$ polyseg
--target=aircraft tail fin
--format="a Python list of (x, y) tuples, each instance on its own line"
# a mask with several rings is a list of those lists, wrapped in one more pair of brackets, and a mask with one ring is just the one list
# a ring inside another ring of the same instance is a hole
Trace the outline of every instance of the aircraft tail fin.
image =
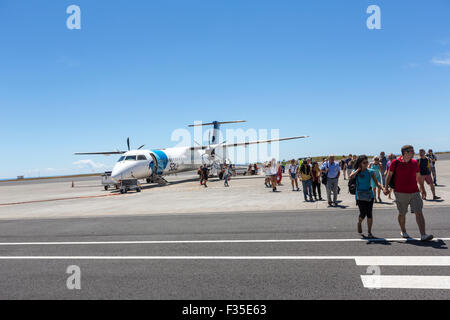
[(246, 122), (246, 120), (237, 120), (235, 121), (215, 121), (208, 123), (195, 123), (192, 125), (188, 125), (188, 127), (208, 126), (213, 126), (213, 133), (210, 141), (207, 142), (210, 144), (217, 144), (218, 142), (219, 135), (220, 125), (224, 124), (241, 123)]

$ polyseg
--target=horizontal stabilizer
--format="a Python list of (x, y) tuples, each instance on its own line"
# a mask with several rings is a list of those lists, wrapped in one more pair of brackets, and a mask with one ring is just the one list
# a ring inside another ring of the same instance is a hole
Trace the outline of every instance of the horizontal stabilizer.
[(217, 121), (208, 123), (202, 123), (190, 125), (187, 126), (189, 127), (196, 127), (201, 126), (218, 125), (225, 124), (238, 123), (242, 123), (247, 121), (245, 120), (237, 120), (235, 121), (225, 121), (221, 122)]

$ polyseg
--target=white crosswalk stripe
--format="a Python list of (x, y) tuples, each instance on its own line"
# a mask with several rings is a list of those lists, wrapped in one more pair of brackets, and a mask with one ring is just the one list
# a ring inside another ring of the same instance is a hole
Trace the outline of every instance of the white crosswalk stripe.
[(395, 275), (361, 275), (361, 279), (363, 284), (365, 288), (374, 289), (443, 289), (450, 289), (450, 276), (421, 276), (401, 275), (403, 276)]
[[(361, 279), (364, 287), (370, 289), (450, 289), (450, 276), (410, 275), (388, 275), (374, 274), (372, 275), (361, 275)], [(450, 256), (368, 256), (366, 257), (355, 257), (356, 264), (360, 266), (431, 266), (435, 267), (437, 266), (446, 267), (450, 266)]]

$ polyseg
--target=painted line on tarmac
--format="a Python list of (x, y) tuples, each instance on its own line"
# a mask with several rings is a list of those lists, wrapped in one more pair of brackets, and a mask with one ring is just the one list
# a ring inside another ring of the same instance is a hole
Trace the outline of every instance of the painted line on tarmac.
[(354, 260), (356, 257), (348, 256), (0, 256), (0, 260)]
[(450, 289), (450, 276), (415, 276), (381, 275), (361, 275), (361, 279), (364, 287), (371, 289), (446, 289)]
[(113, 193), (115, 194), (98, 195), (94, 196), (84, 196), (74, 197), (60, 198), (54, 199), (36, 200), (20, 202), (8, 203), (0, 203), (0, 206), (7, 206), (20, 205), (37, 203), (50, 202), (60, 201), (69, 200), (85, 199), (96, 198), (108, 197), (113, 196), (117, 196), (121, 194), (117, 194)]
[(450, 256), (419, 256), (421, 257), (413, 256), (367, 256), (361, 257), (355, 257), (356, 264), (360, 266), (375, 266), (373, 265), (382, 266), (450, 266)]
[(395, 256), (311, 256), (103, 256), (98, 256), (0, 256), (0, 260), (354, 260), (358, 266), (372, 265), (385, 266), (450, 266), (450, 256), (407, 256), (403, 257)]
[[(59, 245), (122, 245), (145, 244), (217, 244), (250, 243), (313, 243), (336, 242), (396, 242), (419, 241), (421, 239), (409, 238), (407, 239), (403, 238), (377, 238), (373, 239), (267, 239), (257, 240), (253, 239), (221, 240), (158, 240), (138, 241), (140, 240), (132, 241), (82, 241), (60, 242), (6, 242), (0, 243), (0, 246), (28, 246), (36, 245), (34, 246)], [(450, 238), (437, 238), (432, 242), (441, 241), (448, 241)]]

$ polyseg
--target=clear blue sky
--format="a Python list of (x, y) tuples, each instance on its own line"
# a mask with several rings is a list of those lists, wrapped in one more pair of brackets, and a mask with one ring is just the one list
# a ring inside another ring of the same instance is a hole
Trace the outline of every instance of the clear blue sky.
[[(294, 156), (324, 154), (396, 152), (406, 143), (442, 151), (450, 150), (450, 1), (370, 0), (320, 1), (276, 0), (154, 0), (150, 1), (58, 0), (25, 1), (21, 0), (0, 0), (0, 90), (1, 142), (0, 179), (19, 175), (52, 175), (91, 171), (91, 167), (75, 165), (76, 161), (89, 159), (108, 168), (117, 157), (75, 157), (72, 152), (123, 149), (128, 135), (135, 147), (141, 144), (156, 148), (173, 146), (171, 132), (196, 120), (249, 120), (244, 128), (279, 128), (281, 136), (310, 134), (311, 139), (285, 143), (280, 146), (282, 159)], [(66, 29), (66, 8), (72, 4), (80, 5), (82, 12), (82, 30)], [(371, 3), (381, 7), (382, 30), (368, 30), (366, 9)]]

